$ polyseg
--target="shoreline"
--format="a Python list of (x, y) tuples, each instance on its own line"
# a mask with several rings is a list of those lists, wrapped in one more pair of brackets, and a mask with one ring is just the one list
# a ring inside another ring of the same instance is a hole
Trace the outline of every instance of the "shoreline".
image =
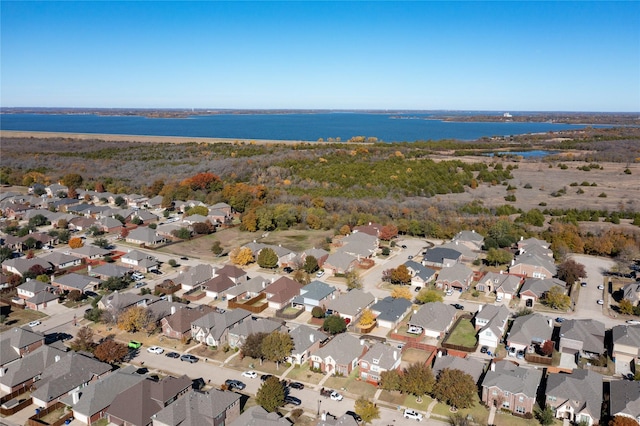
[(4, 138), (37, 138), (48, 139), (57, 138), (81, 140), (100, 140), (114, 142), (166, 143), (179, 144), (187, 143), (230, 144), (309, 144), (328, 143), (326, 142), (295, 140), (275, 140), (230, 138), (191, 137), (175, 136), (132, 135), (115, 134), (87, 133), (55, 132), (26, 131), (4, 130), (0, 130), (0, 141)]

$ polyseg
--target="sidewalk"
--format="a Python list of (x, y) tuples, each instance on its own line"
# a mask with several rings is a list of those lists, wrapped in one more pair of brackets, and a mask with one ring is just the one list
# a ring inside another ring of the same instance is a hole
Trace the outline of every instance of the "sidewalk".
[(332, 375), (331, 371), (325, 374), (325, 375), (321, 381), (315, 387), (316, 390), (320, 390), (323, 386), (323, 385)]

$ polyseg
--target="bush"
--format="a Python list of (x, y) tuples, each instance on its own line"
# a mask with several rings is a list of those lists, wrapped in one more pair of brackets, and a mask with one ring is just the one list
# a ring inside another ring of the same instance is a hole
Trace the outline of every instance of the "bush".
[(602, 193), (597, 196), (601, 198), (606, 198), (607, 196), (607, 194), (603, 192)]
[(315, 306), (314, 308), (313, 306), (311, 313), (314, 318), (324, 318), (325, 314), (324, 310), (320, 307), (319, 306)]
[(168, 264), (172, 267), (176, 267), (177, 265), (177, 261), (174, 259), (169, 259)]
[(628, 168), (627, 167), (624, 171), (624, 173), (629, 175), (632, 174), (631, 170)]

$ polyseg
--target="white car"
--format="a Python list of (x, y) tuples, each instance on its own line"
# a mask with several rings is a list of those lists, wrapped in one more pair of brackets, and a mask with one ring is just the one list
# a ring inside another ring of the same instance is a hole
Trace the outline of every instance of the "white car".
[(157, 354), (162, 354), (164, 351), (164, 349), (157, 346), (152, 346), (147, 349), (147, 352)]
[(599, 299), (597, 302), (598, 305), (604, 305), (604, 301), (603, 299)]
[(604, 290), (604, 285), (600, 285), (596, 288), (598, 288), (598, 290)]
[(630, 325), (640, 325), (640, 321), (636, 320), (627, 320), (626, 323)]
[(404, 412), (404, 418), (413, 420), (420, 421), (423, 419), (423, 415), (420, 413), (414, 410), (409, 409), (405, 409)]
[(257, 373), (254, 371), (246, 371), (242, 373), (243, 378), (244, 377), (250, 378), (252, 379), (257, 378)]
[(448, 289), (446, 292), (446, 296), (452, 296), (453, 294), (453, 289)]
[(323, 271), (325, 270), (320, 270), (316, 273), (316, 277), (320, 278), (321, 277), (323, 276), (325, 272)]
[(136, 281), (138, 281), (144, 279), (144, 275), (141, 274), (136, 272), (131, 275), (131, 277)]
[(28, 326), (33, 328), (34, 327), (35, 327), (41, 324), (41, 322), (36, 320), (37, 321), (32, 321), (28, 323)]
[(331, 399), (335, 401), (341, 401), (343, 400), (343, 396), (339, 393), (335, 391), (333, 391), (330, 396)]

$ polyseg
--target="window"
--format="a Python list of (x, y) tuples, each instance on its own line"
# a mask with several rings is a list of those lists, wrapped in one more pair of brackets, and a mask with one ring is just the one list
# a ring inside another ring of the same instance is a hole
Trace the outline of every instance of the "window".
[(363, 361), (362, 363), (361, 361), (361, 367), (365, 369), (369, 368), (368, 367), (368, 363)]
[(524, 396), (519, 396), (519, 402), (524, 402)]
[(548, 400), (551, 401), (556, 401), (556, 397), (554, 396), (548, 396)]
[(373, 359), (373, 364), (377, 365), (378, 363), (379, 365), (379, 359)]
[(497, 395), (498, 395), (497, 389), (496, 391), (495, 388), (492, 392), (492, 395), (496, 396)]
[(523, 414), (525, 414), (526, 411), (524, 407), (520, 406), (516, 406), (516, 413)]
[(505, 390), (504, 395), (505, 397), (509, 397), (510, 396), (510, 392), (506, 391)]

